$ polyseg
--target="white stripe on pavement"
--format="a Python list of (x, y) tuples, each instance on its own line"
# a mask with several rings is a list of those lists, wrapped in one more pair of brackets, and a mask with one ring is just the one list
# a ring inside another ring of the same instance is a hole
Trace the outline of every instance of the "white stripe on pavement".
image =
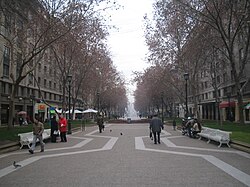
[[(230, 175), (234, 178), (248, 186), (250, 186), (250, 175), (247, 174), (230, 165), (215, 157), (210, 155), (198, 154), (189, 153), (172, 151), (165, 150), (161, 150), (155, 149), (145, 148), (144, 141), (143, 143), (142, 137), (135, 137), (135, 148), (139, 150), (149, 151), (154, 152), (166, 153), (170, 154), (183, 155), (187, 156), (200, 157), (206, 160), (212, 164), (225, 172)], [(171, 145), (174, 147), (178, 147), (171, 143), (169, 142), (171, 141), (164, 139), (163, 142), (167, 145)]]

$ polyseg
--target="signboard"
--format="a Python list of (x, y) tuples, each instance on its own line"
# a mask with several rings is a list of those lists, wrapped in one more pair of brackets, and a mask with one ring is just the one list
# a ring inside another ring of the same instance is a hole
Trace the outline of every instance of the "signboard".
[(45, 112), (46, 105), (42, 104), (39, 104), (38, 107), (38, 112)]
[(55, 107), (51, 107), (49, 108), (50, 114), (55, 114)]

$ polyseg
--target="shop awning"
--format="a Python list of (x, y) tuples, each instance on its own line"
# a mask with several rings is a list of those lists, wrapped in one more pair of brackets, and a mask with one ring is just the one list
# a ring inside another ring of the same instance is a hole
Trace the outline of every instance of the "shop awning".
[(245, 109), (250, 109), (250, 103), (248, 103), (245, 107)]
[(231, 101), (230, 104), (228, 101), (224, 101), (219, 104), (219, 108), (224, 108), (231, 107), (235, 107), (235, 101)]

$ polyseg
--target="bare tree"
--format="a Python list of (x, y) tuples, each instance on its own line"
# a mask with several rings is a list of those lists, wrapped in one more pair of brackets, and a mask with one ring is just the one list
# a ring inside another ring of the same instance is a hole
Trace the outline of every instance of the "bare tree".
[(206, 0), (195, 1), (191, 0), (187, 1), (178, 0), (179, 4), (186, 8), (190, 12), (194, 15), (196, 15), (189, 19), (195, 19), (200, 22), (207, 24), (211, 29), (218, 34), (223, 45), (223, 48), (219, 48), (221, 53), (221, 54), (225, 56), (231, 69), (233, 78), (235, 85), (236, 93), (239, 106), (239, 119), (241, 124), (244, 124), (243, 109), (244, 109), (243, 100), (243, 95), (242, 91), (245, 86), (249, 81), (249, 77), (248, 76), (247, 81), (242, 83), (245, 77), (244, 72), (249, 56), (250, 29), (249, 19), (250, 17), (249, 2), (248, 0), (238, 1), (221, 1), (217, 0), (205, 1)]
[[(42, 0), (38, 1), (34, 0), (29, 1), (27, 0), (22, 1), (12, 0), (1, 1), (0, 8), (1, 15), (3, 15), (3, 20), (5, 31), (0, 33), (0, 36), (3, 37), (6, 42), (6, 47), (4, 52), (4, 56), (1, 62), (7, 63), (11, 72), (6, 71), (4, 75), (6, 78), (10, 77), (13, 87), (10, 95), (8, 128), (12, 128), (12, 124), (14, 112), (14, 100), (18, 92), (19, 85), (24, 81), (25, 77), (35, 70), (39, 61), (42, 60), (44, 54), (52, 44), (70, 32), (78, 22), (79, 20), (83, 19), (83, 15), (87, 12), (93, 11), (93, 1), (84, 2), (78, 1), (67, 2), (54, 0), (52, 1)], [(97, 4), (100, 1), (96, 1)]]

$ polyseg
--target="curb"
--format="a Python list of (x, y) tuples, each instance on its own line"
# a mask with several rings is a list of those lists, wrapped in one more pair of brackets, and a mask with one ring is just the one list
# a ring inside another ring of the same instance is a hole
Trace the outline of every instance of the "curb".
[(9, 152), (14, 151), (20, 149), (20, 145), (19, 142), (10, 142), (12, 143), (8, 143), (0, 146), (0, 154)]
[(250, 153), (250, 144), (249, 144), (242, 142), (234, 140), (235, 141), (231, 141), (230, 145), (231, 147), (239, 150), (242, 151), (249, 153)]

